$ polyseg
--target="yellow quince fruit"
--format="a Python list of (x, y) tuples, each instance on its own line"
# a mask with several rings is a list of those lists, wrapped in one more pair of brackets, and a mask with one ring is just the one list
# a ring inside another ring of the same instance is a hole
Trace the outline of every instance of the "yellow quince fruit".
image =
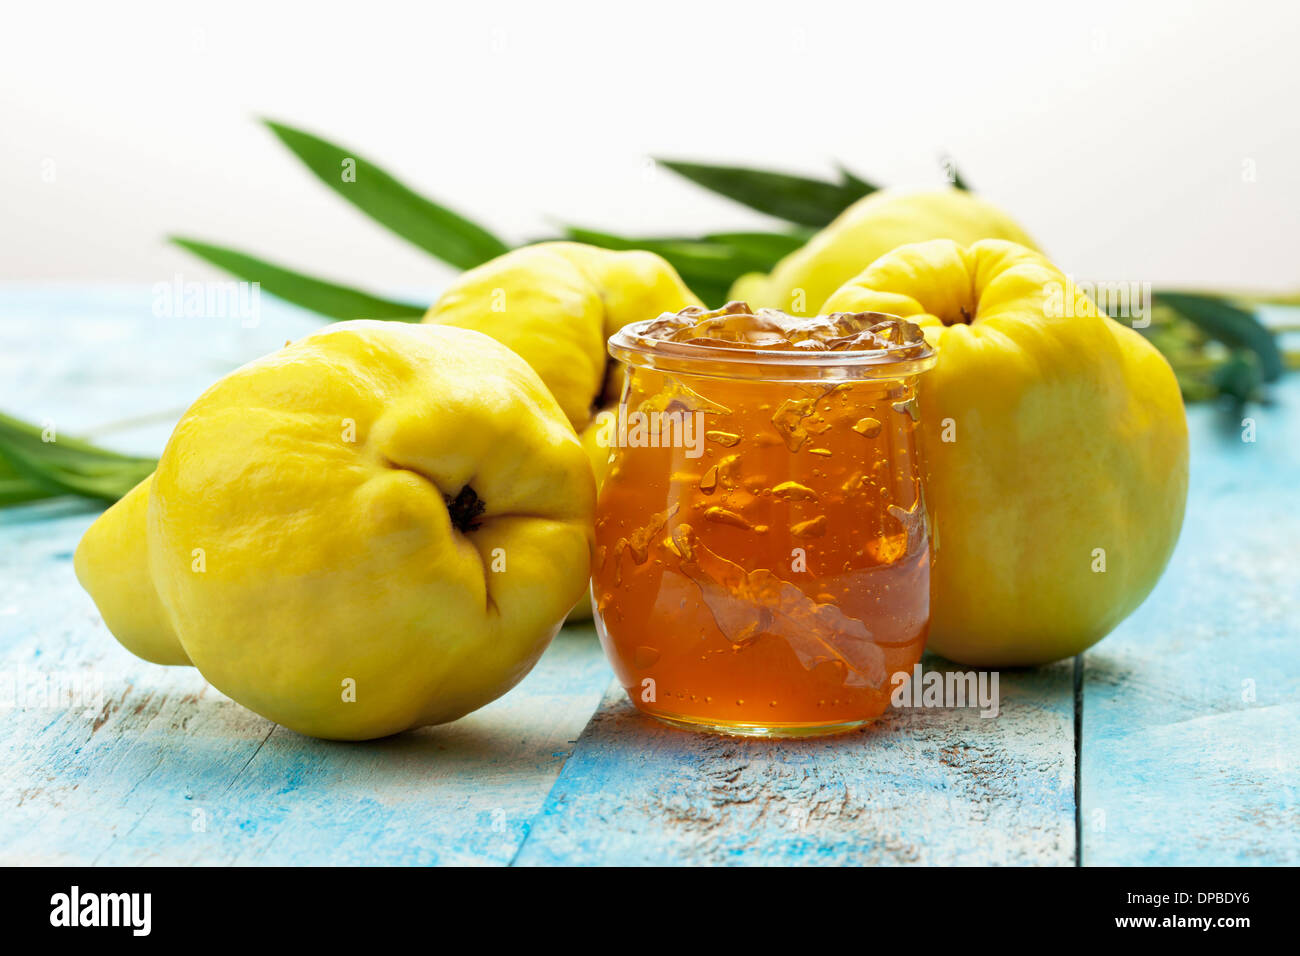
[(801, 248), (782, 259), (768, 276), (754, 273), (739, 277), (731, 291), (730, 298), (779, 309), (795, 315), (815, 316), (825, 311), (824, 302), (837, 289), (883, 255), (900, 246), (933, 239), (951, 239), (965, 246), (982, 239), (1006, 239), (1030, 248), (1037, 248), (1024, 231), (993, 203), (955, 187), (938, 190), (916, 191), (881, 189), (852, 204)]
[(167, 665), (191, 664), (189, 658), (176, 636), (154, 586), (148, 553), (147, 512), (154, 475), (150, 475), (109, 508), (85, 533), (74, 556), (74, 568), (84, 588), (92, 578), (96, 584), (92, 595), (107, 627), (123, 646), (146, 661)]
[(1184, 513), (1188, 476), (1188, 431), (1179, 386), (1167, 361), (1138, 332), (1104, 315), (1045, 256), (1014, 243), (990, 239), (967, 247), (945, 239), (901, 247), (884, 256), (829, 297), (823, 312), (879, 311), (903, 316), (920, 325), (938, 357), (936, 367), (920, 378), (918, 397), (927, 482), (925, 492), (935, 531), (929, 647), (953, 661), (984, 666), (1033, 665), (1074, 655), (1101, 639), (1143, 601), (1158, 579), (1177, 541)]
[[(423, 321), (472, 329), (491, 336), (519, 355), (541, 376), (579, 435), (599, 487), (607, 473), (611, 450), (602, 443), (601, 412), (614, 413), (622, 386), (622, 370), (607, 353), (606, 340), (623, 325), (700, 303), (669, 264), (656, 254), (644, 251), (612, 251), (580, 243), (556, 241), (518, 248), (460, 275), (429, 310)], [(585, 598), (575, 606), (568, 620), (589, 620), (592, 615), (591, 601)]]
[(607, 353), (606, 340), (624, 325), (700, 303), (669, 264), (656, 254), (644, 251), (613, 251), (574, 242), (547, 242), (516, 249), (462, 274), (431, 307), (423, 321), (472, 329), (493, 337), (523, 358), (549, 388), (584, 443), (599, 485), (608, 466), (609, 450), (597, 442), (597, 414), (616, 405), (622, 382), (619, 367)]
[(551, 394), (525, 361), (486, 336), (460, 329), (376, 321), (337, 323), (229, 374), (203, 394), (181, 418), (152, 477), (103, 514), (82, 539), (74, 558), (77, 575), (122, 643), (140, 656), (163, 663), (193, 663), (215, 687), (252, 710), (301, 733), (335, 739), (367, 739), (455, 719), (502, 695), (531, 669), (588, 581), (595, 484), (580, 444)]

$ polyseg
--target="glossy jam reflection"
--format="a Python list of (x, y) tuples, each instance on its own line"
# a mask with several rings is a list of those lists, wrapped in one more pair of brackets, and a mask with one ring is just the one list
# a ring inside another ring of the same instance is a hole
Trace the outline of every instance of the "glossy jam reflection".
[[(639, 709), (670, 722), (738, 733), (800, 734), (846, 729), (876, 717), (888, 706), (892, 674), (909, 671), (921, 655), (928, 626), (929, 542), (914, 436), (916, 427), (915, 376), (834, 382), (735, 378), (705, 361), (696, 373), (639, 367), (633, 362), (627, 373), (619, 421), (612, 424), (613, 463), (599, 500), (594, 587), (601, 638), (620, 680)], [(653, 418), (632, 413), (676, 412), (687, 427), (652, 440)]]

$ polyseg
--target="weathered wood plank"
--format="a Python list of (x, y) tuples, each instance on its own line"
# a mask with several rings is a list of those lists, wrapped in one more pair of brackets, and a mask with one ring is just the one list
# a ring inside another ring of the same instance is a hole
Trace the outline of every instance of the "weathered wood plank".
[[(1046, 669), (1001, 674), (1001, 715), (982, 719), (975, 710), (895, 709), (866, 731), (813, 741), (764, 741), (699, 735), (671, 729), (638, 715), (615, 683), (574, 750), (515, 862), (519, 865), (574, 864), (670, 865), (675, 864), (1072, 864), (1075, 853), (1073, 666), (1069, 662)], [(926, 670), (950, 666), (927, 657)]]
[(71, 573), (71, 551), (94, 513), (64, 505), (65, 515), (0, 525), (0, 809), (0, 863), (504, 864), (513, 857), (550, 789), (567, 752), (599, 701), (610, 674), (591, 627), (564, 630), (532, 674), (508, 696), (459, 721), (370, 744), (339, 744), (307, 739), (267, 722), (214, 691), (193, 668), (160, 668), (135, 659), (113, 641)]
[(1222, 865), (1300, 863), (1300, 609), (1300, 516), (1295, 507), (1300, 468), (1300, 384), (1293, 380), (1278, 388), (1274, 406), (1252, 408), (1256, 442), (1243, 442), (1241, 418), (1205, 406), (1190, 409), (1192, 460), (1188, 511), (1177, 552), (1157, 589), (1140, 610), (1085, 657), (1082, 721), (1081, 822), (1085, 865)]

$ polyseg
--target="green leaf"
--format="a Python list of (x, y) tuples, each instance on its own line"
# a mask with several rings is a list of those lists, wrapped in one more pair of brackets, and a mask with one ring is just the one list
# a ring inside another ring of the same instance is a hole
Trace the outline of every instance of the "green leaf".
[(803, 247), (811, 236), (811, 232), (788, 233), (739, 232), (724, 232), (705, 235), (703, 241), (727, 245), (740, 252), (752, 257), (756, 263), (763, 263), (758, 268), (762, 271), (768, 271), (782, 259)]
[(49, 486), (36, 482), (20, 473), (0, 454), (0, 508), (48, 498), (55, 494)]
[(581, 226), (564, 226), (563, 231), (564, 238), (610, 249), (651, 251), (671, 260), (673, 256), (690, 267), (703, 268), (708, 274), (730, 279), (746, 271), (767, 271), (788, 254), (802, 247), (810, 236), (805, 233), (725, 232), (708, 234), (700, 237), (629, 237)]
[(245, 281), (260, 283), (262, 289), (287, 301), (332, 319), (343, 320), (366, 318), (419, 321), (428, 309), (423, 306), (380, 298), (365, 292), (306, 275), (236, 250), (184, 237), (170, 237), (173, 243)]
[(83, 439), (55, 434), (50, 442), (46, 440), (45, 430), (31, 423), (0, 413), (0, 449), (19, 447), (42, 452), (48, 456), (55, 456), (69, 460), (111, 462), (131, 462), (145, 460), (99, 447)]
[(824, 227), (852, 203), (879, 188), (841, 169), (839, 183), (744, 167), (716, 165), (657, 159), (660, 164), (694, 183), (758, 211), (796, 224), (818, 228)]
[(1205, 334), (1231, 348), (1251, 351), (1259, 361), (1259, 373), (1266, 382), (1275, 381), (1284, 371), (1284, 362), (1273, 333), (1260, 323), (1254, 314), (1227, 301), (1213, 296), (1194, 293), (1156, 292), (1152, 301), (1167, 306), (1200, 328)]
[(837, 164), (836, 168), (841, 178), (841, 184), (844, 188), (858, 191), (864, 196), (878, 190), (880, 188), (857, 176), (841, 164)]
[(54, 441), (45, 441), (42, 430), (28, 423), (0, 413), (0, 504), (7, 505), (63, 494), (74, 494), (115, 502), (156, 468), (156, 460), (113, 452), (76, 438), (56, 436)]
[(653, 252), (665, 258), (682, 274), (706, 275), (719, 280), (731, 279), (743, 272), (765, 267), (766, 261), (726, 243), (707, 240), (669, 237), (627, 237), (583, 227), (570, 226), (564, 228), (564, 235), (572, 240), (615, 250), (643, 250)]
[(347, 149), (306, 132), (266, 119), (267, 126), (320, 180), (367, 215), (393, 232), (436, 257), (461, 269), (472, 268), (508, 251), (508, 246), (487, 230), (455, 212), (413, 191), (384, 170)]
[(759, 233), (720, 233), (700, 238), (662, 237), (628, 237), (583, 227), (569, 226), (562, 229), (565, 238), (609, 249), (620, 250), (638, 249), (656, 253), (668, 261), (692, 290), (705, 302), (721, 304), (726, 301), (732, 283), (742, 274), (755, 271), (769, 271), (774, 263), (804, 242), (804, 237)]
[(1211, 374), (1211, 380), (1220, 395), (1230, 398), (1234, 405), (1242, 406), (1259, 397), (1259, 391), (1262, 384), (1262, 372), (1258, 361), (1254, 353), (1247, 351), (1234, 351), (1226, 361), (1214, 368)]

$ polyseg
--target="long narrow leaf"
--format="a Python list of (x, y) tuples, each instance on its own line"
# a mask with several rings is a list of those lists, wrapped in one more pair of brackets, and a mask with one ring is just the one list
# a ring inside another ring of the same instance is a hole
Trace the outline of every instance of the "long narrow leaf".
[(266, 119), (266, 125), (320, 180), (367, 215), (396, 234), (447, 263), (462, 269), (469, 269), (508, 251), (508, 246), (484, 228), (455, 212), (413, 191), (387, 172), (348, 149), (301, 130)]
[(838, 183), (753, 168), (657, 159), (660, 164), (694, 183), (758, 211), (796, 224), (818, 228), (824, 227), (852, 203), (879, 188), (843, 170)]
[(678, 273), (690, 289), (705, 302), (720, 304), (726, 300), (730, 287), (737, 277), (749, 271), (766, 271), (765, 260), (745, 253), (731, 246), (700, 240), (665, 238), (631, 238), (580, 227), (566, 227), (563, 231), (565, 238), (614, 250), (647, 250), (662, 256)]
[(384, 299), (365, 292), (306, 275), (236, 250), (184, 237), (170, 237), (173, 243), (245, 281), (258, 282), (264, 290), (285, 300), (332, 319), (341, 320), (367, 318), (418, 321), (427, 310), (424, 306)]
[(745, 232), (719, 232), (696, 238), (676, 237), (628, 237), (583, 227), (567, 226), (562, 230), (565, 238), (615, 250), (641, 249), (657, 253), (672, 265), (689, 287), (705, 302), (719, 304), (725, 302), (736, 279), (749, 272), (769, 272), (783, 257), (803, 246), (811, 233), (806, 231), (791, 233)]
[(625, 236), (580, 226), (564, 226), (564, 238), (616, 250), (644, 250), (654, 252), (670, 260), (675, 257), (689, 268), (702, 269), (715, 277), (732, 279), (745, 271), (769, 271), (778, 261), (805, 245), (808, 235), (802, 234), (751, 232), (726, 232), (707, 234), (700, 237), (662, 237)]
[(73, 437), (55, 436), (55, 440), (46, 441), (41, 428), (0, 413), (0, 503), (9, 504), (62, 494), (75, 494), (114, 502), (150, 474), (156, 465), (156, 460), (114, 452)]
[(727, 232), (709, 234), (702, 237), (703, 241), (719, 243), (730, 246), (753, 257), (755, 261), (764, 263), (762, 268), (765, 272), (786, 256), (803, 247), (812, 233), (805, 234), (749, 232)]
[(620, 250), (646, 250), (662, 256), (680, 272), (684, 269), (694, 274), (705, 274), (720, 279), (731, 279), (742, 272), (765, 268), (770, 264), (766, 258), (744, 251), (735, 246), (718, 241), (668, 237), (627, 237), (583, 227), (569, 226), (563, 230), (567, 238), (604, 248)]
[(1191, 293), (1157, 292), (1153, 301), (1169, 307), (1193, 323), (1207, 335), (1234, 349), (1243, 349), (1253, 353), (1258, 360), (1263, 381), (1274, 382), (1284, 371), (1284, 362), (1274, 334), (1260, 323), (1254, 314), (1231, 303), (1213, 296)]
[(103, 448), (83, 439), (54, 433), (47, 441), (45, 431), (37, 425), (0, 413), (0, 449), (15, 447), (44, 452), (44, 454), (65, 456), (68, 460), (108, 462), (118, 463), (152, 461)]
[(48, 490), (48, 496), (71, 494), (112, 502), (117, 501), (154, 470), (154, 462), (143, 460), (134, 465), (124, 463), (116, 467), (87, 471), (55, 466), (52, 462), (7, 447), (0, 452), (19, 473), (34, 484)]
[(49, 487), (33, 480), (16, 470), (0, 452), (0, 508), (52, 497), (58, 493)]
[(1219, 395), (1229, 397), (1235, 405), (1241, 406), (1260, 397), (1260, 387), (1262, 383), (1262, 372), (1257, 359), (1253, 352), (1235, 349), (1224, 363), (1214, 368), (1210, 375), (1211, 382), (1217, 389)]
[(836, 165), (841, 178), (841, 185), (847, 189), (857, 191), (864, 195), (877, 191), (879, 187), (860, 178), (842, 165)]

